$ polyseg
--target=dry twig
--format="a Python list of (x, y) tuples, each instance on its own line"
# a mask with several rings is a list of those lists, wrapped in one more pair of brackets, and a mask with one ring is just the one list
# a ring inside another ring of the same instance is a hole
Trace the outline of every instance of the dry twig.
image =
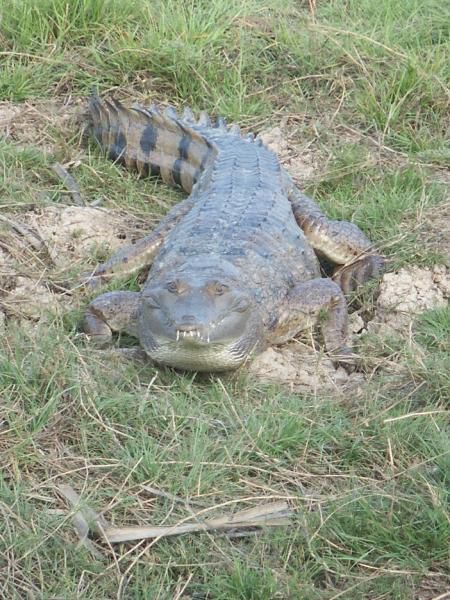
[(70, 193), (72, 197), (74, 204), (78, 206), (86, 206), (86, 203), (75, 180), (71, 174), (67, 170), (64, 166), (57, 162), (53, 164), (51, 168), (55, 173), (60, 178), (67, 189)]

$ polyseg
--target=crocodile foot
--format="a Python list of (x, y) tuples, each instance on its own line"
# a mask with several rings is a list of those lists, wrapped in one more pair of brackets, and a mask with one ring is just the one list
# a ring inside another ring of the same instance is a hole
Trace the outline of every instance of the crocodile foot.
[(354, 291), (362, 284), (371, 279), (379, 278), (385, 269), (386, 263), (385, 259), (378, 255), (369, 255), (350, 264), (336, 269), (332, 277), (333, 281), (339, 285), (339, 286), (346, 295)]
[(99, 296), (90, 303), (84, 316), (81, 326), (83, 330), (96, 345), (101, 346), (106, 346), (111, 343), (113, 332), (118, 332), (122, 331), (134, 336), (136, 336), (137, 313), (139, 306), (140, 293), (135, 292), (118, 291), (114, 292), (108, 292)]
[(320, 278), (311, 280), (298, 284), (292, 288), (283, 306), (271, 325), (271, 337), (270, 342), (278, 344), (293, 338), (298, 332), (314, 324), (318, 324), (322, 332), (326, 349), (330, 357), (336, 365), (342, 365), (346, 370), (353, 369), (355, 356), (348, 345), (347, 306), (344, 294), (337, 284), (330, 279)]

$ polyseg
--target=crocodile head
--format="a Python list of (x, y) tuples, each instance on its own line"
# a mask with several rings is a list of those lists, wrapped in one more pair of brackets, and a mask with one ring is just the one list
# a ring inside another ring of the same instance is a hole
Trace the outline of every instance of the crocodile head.
[(260, 336), (262, 329), (256, 304), (251, 294), (245, 292), (238, 281), (225, 272), (218, 270), (216, 265), (214, 272), (204, 268), (175, 273), (171, 276), (148, 282), (141, 295), (138, 326), (141, 345), (152, 360), (165, 365), (187, 370), (204, 371), (220, 371), (236, 368), (246, 360), (255, 348), (261, 343)]

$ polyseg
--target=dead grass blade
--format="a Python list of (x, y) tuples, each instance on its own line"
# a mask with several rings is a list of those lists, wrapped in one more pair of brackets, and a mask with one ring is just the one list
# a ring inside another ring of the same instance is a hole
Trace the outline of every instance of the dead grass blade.
[(73, 523), (82, 543), (88, 542), (87, 535), (90, 529), (101, 536), (108, 543), (113, 543), (165, 537), (203, 531), (221, 531), (260, 527), (286, 526), (290, 524), (293, 511), (286, 501), (272, 502), (236, 512), (232, 515), (203, 520), (201, 515), (210, 509), (205, 509), (187, 518), (199, 519), (194, 523), (181, 523), (171, 526), (136, 526), (119, 528), (110, 526), (103, 516), (81, 502), (81, 498), (71, 486), (61, 484), (58, 488), (60, 492), (76, 510), (72, 516)]
[(289, 525), (292, 512), (287, 502), (282, 501), (262, 505), (249, 509), (239, 511), (233, 515), (210, 519), (195, 523), (187, 523), (171, 526), (162, 526), (148, 527), (142, 526), (119, 528), (108, 528), (103, 532), (110, 543), (150, 539), (203, 531), (238, 529), (253, 527), (267, 527)]

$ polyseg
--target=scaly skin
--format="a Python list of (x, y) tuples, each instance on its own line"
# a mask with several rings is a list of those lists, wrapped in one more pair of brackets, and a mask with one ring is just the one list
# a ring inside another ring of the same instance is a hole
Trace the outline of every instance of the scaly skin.
[[(228, 129), (221, 120), (214, 127), (204, 113), (197, 123), (188, 109), (180, 119), (171, 108), (162, 115), (157, 109), (137, 107), (126, 109), (117, 102), (110, 102), (93, 97), (90, 110), (94, 135), (109, 156), (144, 175), (158, 172), (165, 182), (180, 185), (191, 195), (170, 212), (155, 231), (132, 246), (123, 249), (95, 270), (92, 281), (102, 281), (120, 273), (128, 273), (152, 265), (141, 293), (113, 292), (101, 295), (89, 305), (84, 322), (85, 331), (100, 343), (108, 343), (114, 331), (125, 331), (137, 337), (149, 357), (157, 363), (183, 369), (199, 371), (218, 371), (236, 368), (269, 344), (282, 342), (318, 320), (319, 312), (328, 316), (320, 321), (327, 351), (345, 360), (349, 353), (347, 342), (347, 310), (343, 291), (336, 281), (343, 283), (345, 292), (376, 272), (381, 259), (370, 253), (370, 242), (357, 227), (349, 223), (329, 221), (313, 202), (298, 191), (272, 152), (252, 137), (242, 138), (236, 125)], [(339, 265), (345, 265), (336, 280), (321, 278), (317, 252)]]

